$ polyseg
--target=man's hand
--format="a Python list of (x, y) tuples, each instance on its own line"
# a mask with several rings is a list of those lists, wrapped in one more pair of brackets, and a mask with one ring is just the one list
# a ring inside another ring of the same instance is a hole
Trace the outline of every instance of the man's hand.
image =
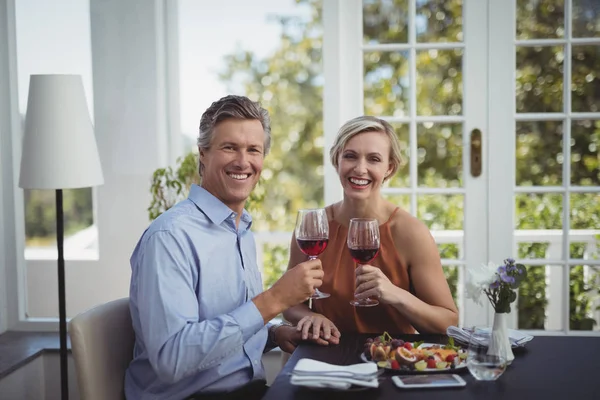
[(304, 262), (297, 265), (293, 268), (286, 271), (280, 279), (269, 289), (284, 306), (284, 310), (290, 307), (301, 303), (307, 300), (312, 294), (316, 288), (322, 285), (323, 272), (320, 260), (317, 259)]
[[(274, 335), (276, 344), (280, 347), (282, 351), (289, 353), (293, 352), (299, 343), (303, 341), (302, 337), (302, 333), (291, 326), (283, 325), (276, 328)], [(330, 342), (319, 337), (316, 340), (311, 337), (308, 341), (321, 345), (327, 346)]]
[(320, 337), (328, 341), (333, 344), (338, 344), (341, 334), (340, 332), (333, 322), (321, 314), (313, 313), (312, 315), (308, 315), (302, 318), (297, 324), (296, 329), (302, 333), (302, 339), (305, 340), (309, 338), (316, 339)]
[(317, 259), (303, 262), (288, 270), (279, 280), (275, 282), (271, 288), (255, 297), (253, 300), (266, 323), (276, 316), (290, 307), (297, 305), (307, 300), (317, 287), (321, 286), (324, 273), (322, 269), (321, 261)]

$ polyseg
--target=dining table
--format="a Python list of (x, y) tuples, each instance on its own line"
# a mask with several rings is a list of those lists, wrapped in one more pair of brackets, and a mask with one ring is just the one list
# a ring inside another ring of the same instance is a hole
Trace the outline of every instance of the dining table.
[[(315, 400), (322, 399), (382, 399), (387, 400), (398, 399), (407, 400), (428, 399), (462, 400), (475, 399), (565, 399), (569, 400), (600, 399), (600, 337), (567, 335), (557, 336), (536, 336), (522, 347), (512, 349), (515, 357), (504, 373), (495, 381), (477, 381), (466, 368), (455, 369), (451, 373), (459, 374), (466, 382), (465, 387), (453, 388), (418, 388), (404, 389), (396, 387), (391, 378), (395, 374), (402, 374), (403, 372), (387, 369), (379, 376), (379, 386), (375, 388), (353, 387), (347, 390), (317, 389), (291, 385), (290, 378), (294, 367), (300, 359), (307, 358), (338, 365), (348, 365), (366, 362), (360, 358), (366, 340), (379, 334), (343, 333), (338, 345), (321, 346), (308, 342), (301, 343), (293, 353), (264, 396), (264, 400), (299, 399)], [(392, 335), (393, 337), (412, 342), (418, 341), (443, 344), (449, 343), (446, 335)]]

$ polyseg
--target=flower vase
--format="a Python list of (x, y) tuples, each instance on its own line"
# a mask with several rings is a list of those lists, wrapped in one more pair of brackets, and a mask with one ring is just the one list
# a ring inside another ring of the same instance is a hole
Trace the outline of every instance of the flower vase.
[(499, 355), (505, 359), (508, 366), (512, 363), (514, 356), (509, 338), (507, 327), (507, 321), (509, 314), (507, 313), (495, 313), (492, 331), (488, 353), (489, 354)]

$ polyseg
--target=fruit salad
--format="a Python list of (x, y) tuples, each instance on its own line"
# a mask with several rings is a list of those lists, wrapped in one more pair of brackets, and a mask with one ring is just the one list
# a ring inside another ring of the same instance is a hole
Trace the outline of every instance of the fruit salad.
[(465, 350), (455, 345), (453, 339), (449, 338), (448, 343), (444, 345), (419, 342), (410, 342), (392, 338), (386, 331), (383, 335), (367, 339), (364, 345), (364, 350), (363, 354), (366, 359), (377, 363), (379, 367), (396, 370), (413, 371), (426, 371), (449, 370), (466, 366), (466, 358), (467, 354)]

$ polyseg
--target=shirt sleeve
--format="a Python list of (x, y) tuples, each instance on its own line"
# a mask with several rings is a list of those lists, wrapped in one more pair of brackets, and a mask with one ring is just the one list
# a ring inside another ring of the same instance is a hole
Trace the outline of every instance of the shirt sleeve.
[(198, 300), (194, 289), (193, 269), (198, 267), (190, 252), (184, 248), (186, 242), (169, 231), (159, 231), (153, 233), (140, 247), (133, 266), (132, 287), (135, 290), (142, 338), (150, 362), (160, 379), (167, 382), (175, 382), (187, 376), (212, 367), (231, 355), (244, 351), (242, 347), (246, 341), (264, 327), (263, 317), (251, 300), (228, 313), (209, 320), (198, 321)]

